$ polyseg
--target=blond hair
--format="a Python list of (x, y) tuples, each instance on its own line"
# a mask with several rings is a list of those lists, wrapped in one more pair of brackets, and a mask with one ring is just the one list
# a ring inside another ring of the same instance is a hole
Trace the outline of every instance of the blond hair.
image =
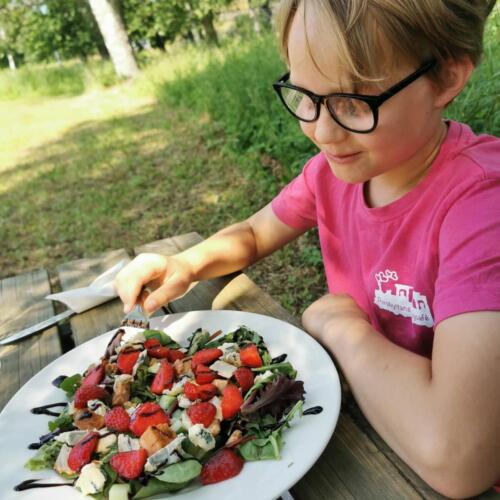
[[(334, 41), (338, 62), (352, 80), (360, 82), (376, 81), (382, 77), (382, 72), (402, 60), (418, 65), (429, 59), (435, 59), (439, 62), (449, 59), (459, 60), (465, 56), (469, 57), (474, 65), (478, 64), (482, 53), (484, 22), (497, 0), (281, 0), (277, 15), (280, 50), (288, 64), (288, 38), (291, 24), (299, 8), (303, 4), (304, 27), (311, 12), (319, 26), (321, 39)], [(436, 69), (429, 75), (436, 83), (441, 84), (438, 64)], [(307, 48), (318, 66), (308, 41), (310, 36), (306, 27)]]

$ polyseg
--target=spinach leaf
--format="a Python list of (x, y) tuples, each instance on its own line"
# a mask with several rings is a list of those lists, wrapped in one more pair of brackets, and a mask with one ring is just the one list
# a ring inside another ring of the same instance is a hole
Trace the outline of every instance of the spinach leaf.
[(161, 493), (174, 492), (179, 490), (185, 487), (189, 482), (181, 483), (169, 483), (159, 480), (155, 478), (150, 478), (146, 486), (144, 486), (131, 498), (136, 499), (140, 499), (155, 495)]
[(68, 399), (72, 398), (77, 389), (81, 385), (82, 376), (77, 373), (64, 379), (59, 386), (59, 388), (66, 392)]
[(170, 465), (164, 468), (161, 473), (156, 475), (156, 478), (167, 483), (186, 483), (199, 476), (201, 472), (202, 468), (201, 464), (196, 460), (187, 460)]
[(178, 343), (173, 340), (169, 335), (162, 331), (158, 330), (145, 330), (143, 333), (146, 339), (156, 338), (161, 344), (163, 346), (174, 349), (177, 349), (181, 347)]

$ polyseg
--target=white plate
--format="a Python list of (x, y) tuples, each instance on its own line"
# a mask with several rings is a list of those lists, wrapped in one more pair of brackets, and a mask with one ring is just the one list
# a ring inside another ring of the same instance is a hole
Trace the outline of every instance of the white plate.
[[(184, 345), (187, 338), (197, 327), (203, 327), (212, 333), (220, 329), (226, 334), (243, 324), (263, 336), (273, 358), (285, 352), (298, 373), (297, 379), (303, 380), (306, 393), (305, 408), (319, 405), (323, 407), (323, 413), (293, 419), (292, 427), (283, 432), (285, 443), (282, 452), (282, 459), (278, 461), (247, 462), (239, 475), (227, 481), (203, 487), (195, 486), (171, 495), (159, 495), (153, 498), (175, 498), (181, 500), (192, 500), (196, 498), (207, 500), (272, 500), (291, 487), (309, 470), (319, 457), (332, 436), (339, 415), (341, 395), (338, 374), (328, 354), (314, 339), (301, 330), (287, 323), (267, 316), (237, 311), (194, 311), (154, 318), (151, 327), (164, 330), (177, 341)], [(85, 497), (72, 487), (61, 487), (13, 492), (13, 486), (29, 478), (46, 478), (57, 483), (61, 478), (53, 471), (32, 472), (22, 466), (35, 452), (26, 448), (29, 443), (37, 441), (39, 436), (48, 432), (47, 421), (53, 418), (29, 413), (30, 408), (64, 400), (63, 392), (51, 385), (52, 379), (62, 374), (69, 375), (82, 371), (101, 357), (113, 331), (95, 338), (68, 352), (44, 368), (21, 388), (6, 406), (0, 415), (0, 495), (0, 499), (81, 500)]]

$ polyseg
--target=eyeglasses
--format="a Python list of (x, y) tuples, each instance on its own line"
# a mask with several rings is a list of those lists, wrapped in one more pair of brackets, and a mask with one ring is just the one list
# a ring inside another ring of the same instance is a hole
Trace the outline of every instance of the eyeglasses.
[(437, 60), (431, 60), (425, 63), (414, 72), (382, 93), (378, 96), (349, 93), (333, 93), (326, 95), (318, 95), (303, 88), (286, 83), (291, 73), (286, 74), (275, 83), (273, 87), (288, 111), (299, 120), (306, 122), (313, 122), (317, 120), (320, 114), (320, 106), (324, 103), (332, 118), (343, 128), (356, 133), (370, 133), (376, 128), (378, 121), (378, 108), (386, 101), (409, 85), (436, 65)]

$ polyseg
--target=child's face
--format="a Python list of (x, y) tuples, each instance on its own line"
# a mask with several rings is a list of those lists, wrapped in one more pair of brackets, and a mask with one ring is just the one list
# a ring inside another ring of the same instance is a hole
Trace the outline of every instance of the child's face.
[[(353, 183), (364, 182), (374, 177), (391, 172), (388, 178), (396, 174), (396, 178), (405, 177), (405, 173), (411, 176), (411, 170), (425, 162), (429, 153), (429, 149), (442, 132), (441, 107), (435, 103), (436, 89), (427, 78), (421, 77), (384, 103), (379, 109), (379, 119), (377, 127), (373, 132), (366, 134), (353, 133), (343, 128), (332, 119), (327, 109), (322, 104), (319, 119), (314, 122), (300, 122), (303, 131), (325, 154), (336, 177), (346, 182)], [(346, 87), (335, 59), (335, 47), (328, 46), (328, 53), (325, 58), (325, 42), (314, 34), (321, 32), (314, 28), (314, 19), (308, 20), (309, 44), (314, 55), (323, 55), (320, 61), (322, 72), (318, 70), (309, 53), (303, 26), (303, 12), (299, 9), (291, 26), (288, 43), (290, 66), (290, 82), (320, 95), (324, 95), (334, 92), (354, 92)], [(377, 88), (373, 85), (361, 91), (363, 93), (377, 95), (413, 72), (416, 68), (408, 64), (401, 67)]]

